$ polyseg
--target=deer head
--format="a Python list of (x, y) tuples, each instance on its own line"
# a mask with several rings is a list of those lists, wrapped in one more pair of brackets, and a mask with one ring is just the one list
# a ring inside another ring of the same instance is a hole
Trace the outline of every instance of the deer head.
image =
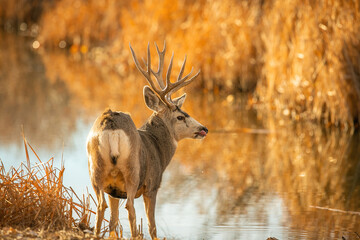
[[(145, 70), (140, 66), (135, 53), (130, 44), (130, 48), (135, 64), (137, 68), (144, 76), (150, 85), (144, 87), (143, 92), (146, 105), (158, 116), (164, 121), (174, 139), (178, 141), (184, 138), (195, 138), (202, 139), (207, 135), (208, 129), (202, 125), (188, 114), (181, 109), (186, 97), (186, 93), (179, 97), (174, 99), (170, 98), (172, 94), (191, 83), (199, 74), (200, 70), (190, 78), (193, 68), (190, 73), (183, 77), (186, 61), (186, 55), (179, 74), (175, 83), (171, 82), (170, 78), (174, 54), (172, 55), (166, 75), (166, 83), (163, 79), (164, 60), (166, 48), (166, 44), (164, 42), (164, 47), (161, 52), (155, 42), (156, 49), (159, 57), (159, 64), (157, 72), (153, 71), (151, 67), (150, 45), (148, 44), (147, 52), (147, 61)], [(153, 75), (157, 81), (158, 86), (156, 86), (151, 77)]]

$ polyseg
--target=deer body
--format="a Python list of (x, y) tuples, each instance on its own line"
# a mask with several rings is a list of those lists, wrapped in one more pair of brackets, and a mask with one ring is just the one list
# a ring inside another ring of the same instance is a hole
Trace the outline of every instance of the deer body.
[[(184, 102), (186, 94), (173, 100), (167, 95), (159, 96), (160, 91), (171, 93), (175, 87), (180, 88), (174, 84), (173, 88), (164, 89), (159, 82), (162, 91), (146, 86), (144, 88), (144, 97), (146, 105), (155, 112), (141, 128), (137, 129), (130, 116), (125, 113), (107, 110), (97, 118), (89, 134), (87, 141), (87, 147), (90, 177), (98, 202), (95, 227), (95, 233), (99, 234), (105, 210), (107, 206), (104, 193), (108, 193), (111, 213), (109, 228), (111, 236), (115, 236), (115, 230), (118, 220), (118, 213), (119, 199), (127, 199), (126, 206), (128, 214), (132, 237), (137, 237), (136, 224), (136, 216), (134, 206), (134, 199), (143, 195), (146, 213), (148, 219), (149, 231), (152, 238), (156, 238), (155, 211), (156, 196), (161, 183), (163, 173), (175, 153), (178, 141), (184, 138), (202, 138), (206, 136), (208, 130), (180, 108)], [(150, 77), (145, 76), (153, 87)], [(134, 59), (138, 68), (137, 60), (133, 52)], [(151, 61), (148, 56), (148, 67)]]

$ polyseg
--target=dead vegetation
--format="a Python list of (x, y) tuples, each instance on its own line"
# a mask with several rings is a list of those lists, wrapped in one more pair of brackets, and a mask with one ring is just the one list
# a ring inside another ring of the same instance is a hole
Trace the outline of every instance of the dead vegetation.
[[(91, 195), (79, 197), (71, 187), (65, 187), (63, 184), (64, 165), (60, 168), (54, 167), (54, 159), (52, 158), (45, 162), (41, 161), (32, 147), (24, 138), (24, 142), (26, 157), (26, 163), (22, 162), (18, 168), (11, 167), (7, 172), (2, 161), (0, 161), (0, 200), (0, 227), (2, 236), (14, 237), (19, 236), (25, 237), (29, 234), (42, 236), (46, 238), (54, 232), (65, 231), (74, 236), (83, 237), (87, 234), (91, 234), (90, 221), (90, 216), (95, 213), (90, 208)], [(32, 165), (30, 161), (29, 152), (29, 148), (37, 158), (37, 162)]]
[[(35, 238), (48, 239), (80, 239), (93, 237), (93, 229), (90, 225), (91, 218), (96, 214), (90, 207), (90, 201), (97, 205), (92, 195), (88, 193), (80, 196), (70, 187), (63, 186), (64, 167), (63, 160), (60, 168), (54, 167), (54, 157), (45, 162), (41, 160), (33, 148), (23, 135), (24, 146), (26, 157), (26, 163), (22, 162), (18, 168), (11, 167), (7, 172), (1, 158), (0, 160), (0, 239), (31, 239)], [(108, 231), (108, 220), (104, 219), (105, 224), (102, 225), (99, 239), (102, 239)], [(139, 236), (135, 239), (143, 239), (143, 227), (141, 218), (141, 223), (138, 227)], [(123, 240), (123, 229), (120, 223), (118, 223), (118, 238)], [(35, 164), (30, 163), (30, 153), (34, 154), (38, 160)]]

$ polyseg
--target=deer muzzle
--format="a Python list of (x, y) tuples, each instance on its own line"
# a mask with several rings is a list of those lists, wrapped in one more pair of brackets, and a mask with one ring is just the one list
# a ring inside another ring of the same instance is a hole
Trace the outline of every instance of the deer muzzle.
[(199, 135), (199, 137), (204, 138), (207, 134), (208, 133), (208, 129), (205, 127), (201, 127), (198, 132), (195, 133), (197, 138)]

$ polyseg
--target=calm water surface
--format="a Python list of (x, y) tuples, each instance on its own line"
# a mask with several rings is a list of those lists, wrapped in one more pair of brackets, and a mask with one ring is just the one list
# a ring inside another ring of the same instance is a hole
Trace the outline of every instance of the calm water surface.
[[(157, 201), (156, 216), (159, 237), (170, 239), (265, 239), (269, 237), (286, 239), (358, 239), (356, 232), (360, 234), (360, 134), (352, 136), (336, 131), (326, 131), (310, 123), (292, 124), (274, 120), (246, 107), (246, 96), (215, 97), (188, 89), (188, 98), (183, 107), (187, 112), (209, 128), (210, 133), (204, 141), (186, 140), (180, 142), (177, 152), (165, 173)], [(62, 157), (65, 161), (65, 186), (71, 186), (80, 194), (88, 190), (93, 194), (88, 175), (85, 141), (94, 119), (107, 107), (118, 110), (130, 112), (137, 126), (141, 125), (151, 113), (143, 104), (142, 90), (145, 80), (124, 63), (119, 63), (118, 69), (110, 69), (106, 66), (99, 68), (80, 56), (68, 56), (63, 52), (46, 52), (31, 50), (31, 40), (10, 35), (0, 35), (0, 157), (7, 169), (11, 166), (18, 166), (25, 158), (21, 135), (21, 125), (25, 130), (25, 135), (43, 161), (54, 157), (59, 167)], [(149, 239), (142, 198), (136, 201), (137, 219), (144, 218), (144, 235)], [(120, 220), (123, 226), (125, 237), (130, 236), (126, 210), (123, 205), (120, 210)]]

